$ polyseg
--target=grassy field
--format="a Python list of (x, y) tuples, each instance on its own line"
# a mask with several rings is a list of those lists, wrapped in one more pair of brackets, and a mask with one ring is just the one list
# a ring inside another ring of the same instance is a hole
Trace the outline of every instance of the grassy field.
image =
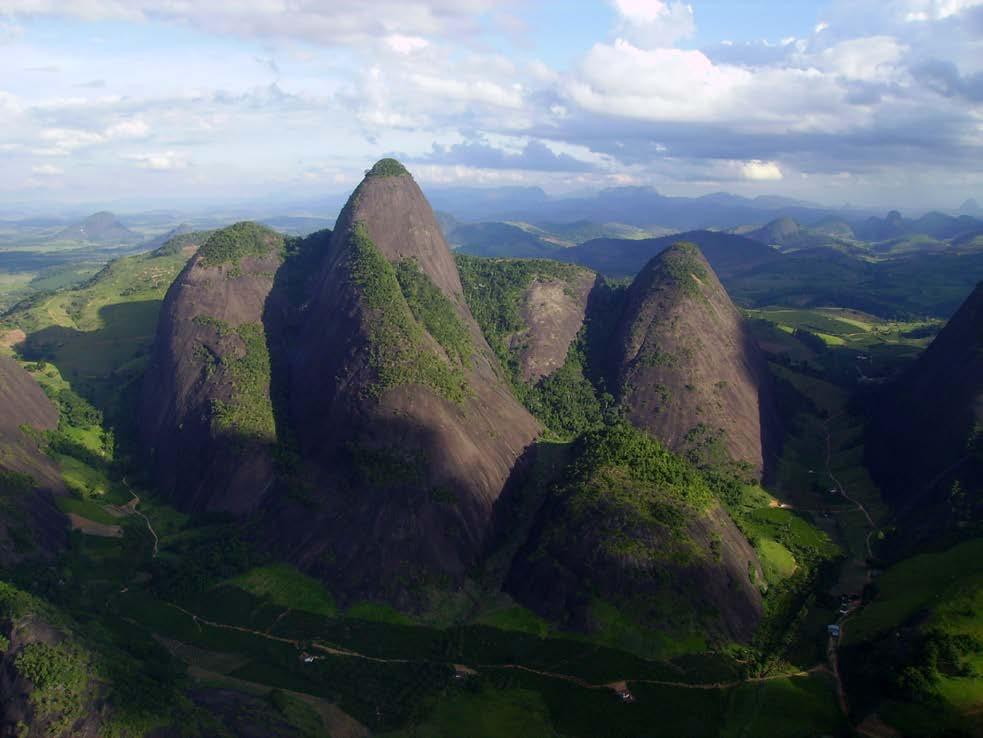
[(797, 566), (794, 556), (785, 546), (772, 539), (765, 538), (757, 541), (755, 547), (758, 554), (766, 581), (770, 584), (776, 584), (794, 574)]
[(139, 373), (154, 335), (160, 302), (165, 292), (191, 254), (190, 247), (173, 253), (145, 254), (121, 258), (104, 267), (98, 274), (79, 287), (33, 298), (0, 320), (0, 333), (15, 329), (25, 332), (26, 340), (15, 348), (28, 360), (43, 359), (56, 367), (63, 381), (103, 409), (112, 405), (121, 384)]
[(983, 591), (983, 540), (972, 540), (940, 553), (926, 553), (906, 560), (886, 571), (877, 581), (877, 595), (850, 624), (845, 641), (851, 643), (869, 639), (908, 620), (919, 612), (930, 611), (940, 624), (958, 623), (960, 629), (973, 628), (983, 629), (983, 610), (978, 611), (982, 619), (960, 617), (961, 606), (955, 603), (960, 600), (974, 613)]
[(956, 735), (979, 736), (983, 731), (979, 717), (983, 709), (983, 539), (971, 539), (943, 551), (924, 553), (904, 560), (888, 569), (875, 581), (873, 598), (857, 615), (847, 621), (845, 631), (848, 661), (848, 674), (868, 709), (875, 709), (884, 721), (912, 736)]
[(328, 616), (336, 615), (337, 609), (331, 596), (320, 582), (303, 574), (288, 564), (272, 564), (253, 569), (230, 580), (229, 583), (261, 598), (265, 598), (282, 607)]
[(848, 390), (860, 384), (885, 381), (917, 356), (928, 344), (944, 323), (936, 319), (892, 321), (854, 310), (830, 307), (810, 309), (768, 308), (746, 311), (753, 333), (761, 346), (773, 359), (807, 367)]

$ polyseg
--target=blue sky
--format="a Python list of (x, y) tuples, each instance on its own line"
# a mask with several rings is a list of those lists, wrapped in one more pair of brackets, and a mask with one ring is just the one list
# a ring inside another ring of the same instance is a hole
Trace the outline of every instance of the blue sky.
[(743, 0), (600, 0), (523, 2), (504, 0), (243, 0), (235, 4), (106, 0), (0, 0), (0, 158), (2, 199), (36, 203), (139, 201), (144, 204), (332, 194), (352, 188), (365, 168), (382, 155), (399, 155), (424, 185), (538, 185), (553, 193), (626, 185), (652, 186), (670, 194), (696, 194), (724, 190), (746, 195), (779, 194), (825, 202), (910, 208), (954, 207), (969, 197), (983, 198), (983, 0)]

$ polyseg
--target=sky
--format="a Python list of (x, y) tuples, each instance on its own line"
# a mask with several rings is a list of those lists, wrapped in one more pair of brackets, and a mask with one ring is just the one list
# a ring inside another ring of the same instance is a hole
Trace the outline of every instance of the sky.
[(726, 191), (747, 196), (782, 195), (833, 205), (954, 209), (967, 198), (983, 199), (983, 0), (431, 0), (239, 0), (235, 3), (160, 0), (0, 0), (0, 199), (8, 203), (130, 202), (147, 207), (271, 197), (304, 197), (350, 190), (374, 161), (389, 154), (402, 160), (424, 186), (538, 186), (555, 195), (623, 186), (649, 186), (674, 196)]

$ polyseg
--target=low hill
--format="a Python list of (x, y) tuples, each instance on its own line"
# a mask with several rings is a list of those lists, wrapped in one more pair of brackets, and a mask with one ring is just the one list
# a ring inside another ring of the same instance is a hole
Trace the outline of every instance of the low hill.
[(598, 223), (587, 220), (578, 220), (570, 223), (537, 223), (536, 227), (549, 234), (574, 244), (578, 244), (598, 238), (638, 239), (655, 237), (669, 232), (669, 229), (660, 229), (642, 228), (632, 225), (614, 222)]
[(679, 241), (696, 243), (716, 272), (724, 279), (762, 265), (773, 263), (781, 259), (781, 254), (758, 241), (741, 236), (713, 231), (693, 231), (654, 239), (596, 239), (563, 251), (551, 257), (585, 266), (612, 277), (633, 277), (655, 256)]
[(166, 232), (141, 244), (141, 246), (147, 250), (154, 250), (159, 248), (178, 237), (187, 235), (195, 232), (195, 228), (187, 223), (182, 223)]
[(549, 242), (540, 235), (508, 223), (490, 223), (464, 224), (456, 227), (449, 233), (449, 240), (460, 253), (476, 256), (526, 258), (555, 258), (555, 254), (563, 248), (560, 244)]
[(587, 435), (578, 444), (575, 462), (538, 513), (531, 537), (513, 562), (505, 587), (521, 602), (539, 614), (573, 629), (590, 632), (609, 629), (636, 642), (680, 641), (693, 637), (715, 641), (748, 640), (762, 615), (761, 595), (756, 585), (762, 579), (756, 554), (697, 472), (650, 437), (627, 425), (617, 425)]
[(803, 230), (798, 222), (790, 218), (781, 218), (772, 221), (761, 228), (746, 233), (747, 237), (755, 239), (767, 244), (779, 244), (784, 245), (788, 242), (792, 242), (799, 237)]
[(140, 236), (123, 225), (113, 213), (102, 211), (87, 217), (83, 220), (66, 228), (55, 235), (52, 240), (75, 241), (100, 244), (129, 243), (140, 240)]
[[(852, 238), (853, 234), (848, 224), (831, 219), (825, 220), (821, 226), (814, 228), (807, 228), (791, 218), (779, 218), (758, 229), (752, 230), (743, 234), (747, 237), (768, 245), (780, 246), (784, 250), (807, 249), (839, 245), (841, 238)], [(833, 234), (846, 234), (845, 236)]]
[(878, 397), (867, 435), (866, 450), (868, 461), (885, 497), (915, 526), (949, 525), (978, 518), (983, 510), (983, 498), (979, 493), (983, 480), (983, 284), (979, 284), (919, 359)]
[(746, 463), (759, 474), (776, 459), (774, 445), (778, 432), (767, 366), (744, 322), (708, 262), (694, 244), (677, 243), (651, 260), (629, 287), (621, 319), (611, 342), (610, 373), (631, 422), (653, 434), (674, 451), (685, 452), (712, 463), (729, 460)]
[(853, 240), (857, 237), (852, 227), (846, 221), (839, 218), (829, 217), (821, 220), (811, 226), (811, 230), (817, 233), (841, 239)]

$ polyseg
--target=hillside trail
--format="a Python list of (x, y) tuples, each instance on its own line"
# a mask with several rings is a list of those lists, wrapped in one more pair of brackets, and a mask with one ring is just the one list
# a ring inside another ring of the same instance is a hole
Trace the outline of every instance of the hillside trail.
[(682, 688), (708, 690), (733, 688), (744, 684), (759, 683), (795, 677), (803, 677), (828, 668), (823, 664), (818, 664), (806, 670), (724, 681), (701, 683), (626, 677), (601, 683), (593, 683), (573, 675), (537, 669), (520, 664), (509, 663), (499, 664), (477, 664), (470, 667), (454, 662), (423, 659), (390, 658), (367, 655), (354, 650), (313, 641), (305, 641), (274, 635), (266, 631), (209, 620), (174, 603), (165, 603), (170, 607), (190, 617), (199, 628), (203, 625), (211, 627), (246, 633), (273, 641), (292, 645), (299, 650), (310, 649), (333, 655), (361, 659), (375, 663), (390, 664), (424, 663), (450, 666), (461, 674), (477, 673), (477, 670), (516, 670), (565, 681), (587, 689), (601, 689), (617, 691), (629, 682)]
[(157, 558), (159, 546), (159, 539), (148, 517), (142, 512), (138, 508), (141, 501), (139, 497), (131, 488), (125, 476), (121, 480), (132, 497), (129, 506), (133, 513), (141, 517), (145, 521), (146, 525), (154, 540), (152, 558)]

